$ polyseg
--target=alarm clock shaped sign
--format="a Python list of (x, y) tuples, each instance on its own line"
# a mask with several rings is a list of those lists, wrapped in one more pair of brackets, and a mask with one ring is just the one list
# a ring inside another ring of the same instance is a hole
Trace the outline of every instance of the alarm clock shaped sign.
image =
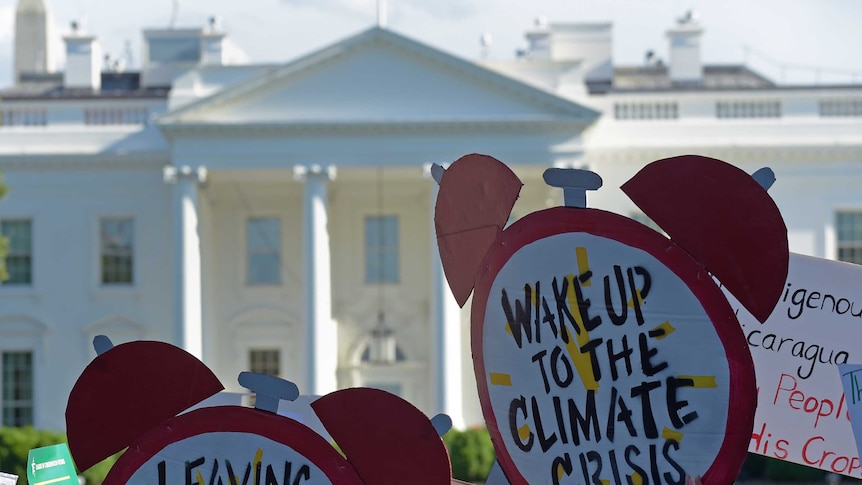
[[(769, 199), (766, 216), (754, 218), (768, 224), (755, 235), (777, 238), (778, 253), (784, 246), (784, 276), (779, 258), (755, 259), (754, 275), (738, 274), (739, 260), (702, 262), (697, 257), (709, 243), (694, 238), (687, 248), (638, 222), (606, 211), (585, 208), (585, 190), (599, 188), (602, 180), (592, 172), (552, 169), (545, 172), (545, 182), (564, 188), (566, 205), (533, 213), (502, 229), (521, 184), (508, 168), (491, 157), (472, 155), (458, 160), (447, 171), (436, 170), (440, 187), (435, 218), (441, 255), (450, 285), (461, 305), (474, 288), (471, 316), (472, 351), (481, 405), (502, 470), (512, 484), (683, 484), (687, 476), (703, 475), (703, 484), (730, 484), (736, 477), (750, 441), (756, 398), (752, 360), (735, 315), (713, 278), (726, 274), (730, 289), (750, 290), (760, 271), (778, 272), (776, 299), (770, 304), (775, 283), (746, 298), (771, 311), (786, 276), (786, 230), (781, 244), (782, 220)], [(675, 172), (674, 164), (697, 163), (712, 182), (744, 177), (744, 191), (766, 192), (749, 176), (724, 162), (690, 156), (644, 169)], [(698, 200), (679, 210), (671, 200), (651, 209), (658, 219), (685, 217), (672, 211), (691, 211)], [(662, 178), (665, 190), (673, 191), (674, 173)], [(642, 191), (636, 176), (629, 192)], [(683, 230), (699, 231), (696, 221)], [(683, 183), (698, 186), (687, 174)], [(705, 201), (700, 210), (716, 201)], [(702, 191), (696, 198), (709, 199)]]
[(237, 485), (350, 485), (412, 483), (427, 485), (452, 484), (450, 460), (441, 436), (451, 427), (451, 420), (443, 414), (430, 419), (402, 398), (381, 390), (365, 388), (343, 389), (318, 398), (310, 404), (315, 414), (339, 447), (340, 451), (311, 428), (277, 413), (279, 400), (295, 400), (299, 395), (297, 385), (273, 376), (244, 372), (239, 375), (239, 384), (256, 392), (255, 409), (239, 406), (203, 407), (183, 413), (186, 409), (219, 392), (223, 387), (208, 367), (188, 353), (167, 343), (147, 341), (130, 342), (113, 347), (107, 338), (99, 336), (94, 343), (99, 354), (82, 373), (71, 392), (66, 414), (70, 452), (82, 471), (113, 454), (125, 449), (104, 480), (105, 485), (145, 484), (150, 485), (184, 484)]

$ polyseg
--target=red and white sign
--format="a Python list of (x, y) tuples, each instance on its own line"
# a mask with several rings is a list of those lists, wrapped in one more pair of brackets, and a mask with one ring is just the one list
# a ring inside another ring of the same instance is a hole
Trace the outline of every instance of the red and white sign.
[(482, 407), (500, 463), (512, 483), (683, 483), (687, 475), (704, 475), (704, 483), (731, 483), (744, 456), (754, 410), (754, 378), (751, 360), (730, 305), (702, 267), (671, 241), (641, 224), (618, 215), (593, 209), (555, 208), (531, 214), (506, 229), (488, 253), (477, 278), (472, 310), (474, 364)]
[(728, 295), (732, 305), (736, 309), (754, 361), (758, 388), (758, 404), (749, 451), (770, 457), (789, 461), (859, 478), (862, 474), (840, 376), (836, 364), (862, 362), (862, 351), (855, 345), (862, 341), (862, 298), (857, 290), (862, 286), (862, 266), (791, 254), (788, 277), (779, 303), (766, 321), (761, 325)]
[(353, 467), (327, 442), (313, 431), (297, 422), (265, 411), (232, 406), (199, 409), (169, 420), (146, 433), (137, 443), (123, 454), (104, 481), (105, 485), (151, 485), (217, 483), (231, 484), (235, 483), (293, 485), (363, 484)]

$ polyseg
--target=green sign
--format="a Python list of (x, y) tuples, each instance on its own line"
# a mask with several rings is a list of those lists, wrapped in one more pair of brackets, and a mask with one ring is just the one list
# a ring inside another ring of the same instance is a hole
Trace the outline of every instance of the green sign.
[(70, 455), (69, 449), (66, 443), (59, 444), (30, 450), (28, 456), (27, 477), (29, 485), (45, 485), (54, 484), (61, 485), (65, 484), (78, 485), (77, 473)]

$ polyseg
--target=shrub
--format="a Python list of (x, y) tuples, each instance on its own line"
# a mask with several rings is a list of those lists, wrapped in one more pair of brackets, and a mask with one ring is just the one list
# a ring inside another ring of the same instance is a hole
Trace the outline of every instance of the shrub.
[(822, 470), (781, 460), (773, 459), (769, 459), (766, 464), (765, 471), (765, 477), (771, 481), (794, 482), (817, 482), (824, 483), (826, 472)]
[[(39, 430), (29, 427), (6, 427), (0, 428), (0, 471), (14, 474), (19, 476), (18, 484), (27, 485), (27, 464), (28, 454), (31, 449), (63, 443), (67, 442), (65, 434), (46, 430)], [(117, 454), (103, 461), (81, 474), (85, 477), (88, 485), (100, 485), (120, 454)]]
[(475, 482), (486, 480), (495, 459), (495, 455), (488, 431), (484, 428), (474, 428), (462, 431), (453, 429), (444, 435), (443, 439), (448, 449), (452, 465), (453, 477), (460, 480)]
[[(827, 473), (822, 470), (772, 458), (752, 453), (748, 453), (739, 476), (741, 481), (762, 481), (791, 483), (795, 482), (820, 483), (824, 482)], [(850, 479), (846, 477), (842, 478), (845, 482)]]
[(752, 453), (748, 453), (741, 468), (738, 479), (743, 481), (754, 480), (761, 480), (765, 479), (766, 467), (771, 459), (764, 456)]
[(19, 476), (18, 484), (27, 485), (27, 460), (30, 449), (67, 442), (64, 434), (45, 430), (38, 430), (29, 427), (6, 427), (0, 428), (0, 471), (14, 474)]
[(86, 485), (101, 485), (113, 465), (122, 454), (122, 451), (98, 463), (82, 473), (79, 474), (86, 479)]

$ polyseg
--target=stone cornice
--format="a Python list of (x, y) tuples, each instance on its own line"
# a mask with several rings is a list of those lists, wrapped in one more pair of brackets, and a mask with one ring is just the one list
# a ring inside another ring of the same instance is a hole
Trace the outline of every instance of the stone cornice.
[(742, 145), (708, 146), (643, 147), (631, 146), (617, 148), (609, 147), (584, 147), (585, 158), (591, 162), (637, 162), (644, 163), (683, 154), (696, 154), (720, 159), (735, 163), (754, 162), (767, 164), (803, 162), (844, 162), (853, 161), (862, 162), (862, 145), (789, 145)]
[(157, 152), (121, 153), (110, 152), (83, 154), (4, 154), (0, 155), (0, 171), (27, 170), (68, 170), (91, 169), (142, 169), (155, 168), (159, 171), (166, 164), (170, 163), (171, 156), (169, 152)]
[(262, 134), (281, 135), (312, 135), (387, 134), (411, 134), (484, 132), (492, 130), (496, 132), (515, 133), (563, 132), (568, 131), (575, 135), (584, 130), (593, 120), (557, 118), (520, 118), (512, 119), (442, 120), (438, 121), (408, 120), (400, 121), (312, 122), (282, 123), (238, 123), (234, 124), (206, 123), (175, 123), (159, 125), (165, 135), (170, 139), (185, 135), (258, 135)]

